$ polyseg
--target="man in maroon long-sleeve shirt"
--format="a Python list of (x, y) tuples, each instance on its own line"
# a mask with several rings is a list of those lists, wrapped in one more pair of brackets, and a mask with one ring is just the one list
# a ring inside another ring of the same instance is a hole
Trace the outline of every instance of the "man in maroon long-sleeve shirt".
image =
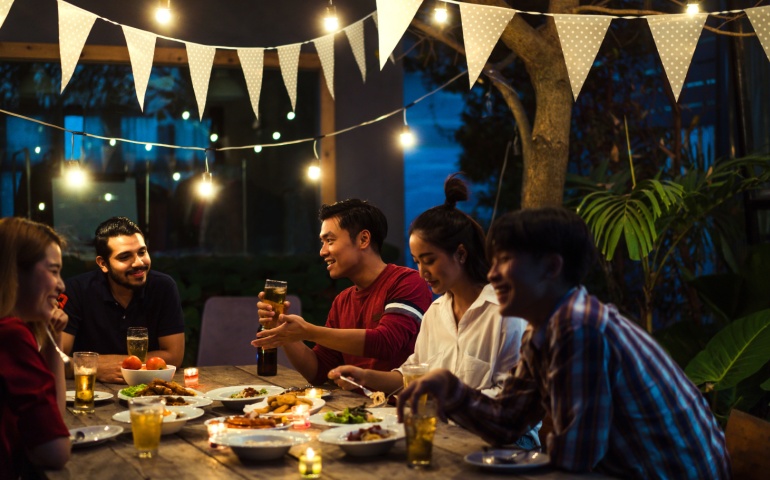
[[(324, 327), (313, 325), (296, 315), (279, 315), (279, 327), (258, 333), (252, 345), (267, 348), (283, 347), (293, 366), (311, 383), (320, 384), (324, 382), (330, 369), (343, 364), (355, 365), (367, 369), (390, 370), (399, 366), (411, 355), (424, 311), (429, 307), (432, 297), (429, 289), (416, 270), (385, 263), (381, 257), (381, 248), (387, 232), (387, 222), (383, 213), (376, 207), (357, 198), (322, 206), (319, 216), (322, 223), (320, 237), (322, 244), (320, 255), (325, 261), (331, 278), (348, 278), (355, 284), (335, 297)], [(261, 322), (273, 320), (274, 313), (267, 303), (259, 302), (258, 307)], [(314, 341), (316, 345), (310, 350), (302, 340)]]

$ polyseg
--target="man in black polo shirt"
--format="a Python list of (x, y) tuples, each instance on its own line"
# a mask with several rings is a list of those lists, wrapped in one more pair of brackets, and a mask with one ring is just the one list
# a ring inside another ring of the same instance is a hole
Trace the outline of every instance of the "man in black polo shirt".
[(148, 358), (154, 356), (163, 358), (167, 364), (180, 366), (184, 353), (184, 322), (179, 295), (175, 282), (170, 276), (150, 270), (151, 261), (142, 232), (134, 222), (124, 217), (112, 217), (98, 226), (95, 233), (96, 262), (99, 269), (66, 280), (66, 302), (64, 309), (70, 320), (62, 335), (64, 351), (70, 355), (76, 351), (93, 351), (100, 354), (97, 380), (111, 383), (125, 383), (121, 373), (121, 365), (127, 354), (126, 330), (130, 327), (147, 327), (149, 335)]

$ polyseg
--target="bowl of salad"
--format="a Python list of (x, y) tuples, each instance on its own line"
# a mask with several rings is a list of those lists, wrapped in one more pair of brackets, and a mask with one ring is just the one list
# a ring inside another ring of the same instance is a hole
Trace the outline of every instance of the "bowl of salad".
[(260, 402), (267, 397), (280, 394), (285, 390), (283, 388), (271, 385), (239, 385), (241, 386), (226, 387), (215, 389), (205, 393), (210, 399), (221, 402), (227, 409), (235, 411), (243, 411), (244, 406)]
[(397, 417), (394, 412), (395, 409), (366, 409), (364, 405), (352, 408), (346, 408), (341, 411), (337, 411), (313, 414), (309, 418), (310, 423), (315, 426), (332, 427), (337, 427), (349, 425), (371, 426), (376, 424), (383, 425), (388, 425), (397, 423)]

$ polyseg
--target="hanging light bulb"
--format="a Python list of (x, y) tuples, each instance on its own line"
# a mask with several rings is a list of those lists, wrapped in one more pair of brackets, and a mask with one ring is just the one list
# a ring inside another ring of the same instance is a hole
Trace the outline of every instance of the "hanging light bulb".
[(163, 25), (165, 25), (169, 23), (171, 19), (170, 0), (159, 0), (158, 5), (155, 12), (155, 17), (157, 22)]
[(696, 1), (692, 1), (687, 4), (686, 9), (686, 13), (691, 16), (693, 16), (699, 13), (700, 11), (699, 3)]
[(313, 164), (309, 166), (307, 171), (307, 175), (310, 180), (314, 182), (319, 180), (321, 175), (321, 170), (319, 166), (314, 164)]
[(214, 191), (212, 178), (212, 174), (209, 172), (203, 172), (201, 180), (198, 185), (198, 192), (201, 197), (206, 198), (212, 198)]
[(399, 136), (399, 140), (401, 144), (404, 148), (410, 148), (416, 144), (416, 138), (407, 123), (406, 114), (406, 109), (402, 112), (404, 113), (403, 117), (404, 125), (402, 130)]
[(74, 188), (82, 188), (87, 182), (87, 178), (86, 173), (82, 170), (79, 162), (74, 160), (65, 161), (65, 179), (68, 186)]
[(329, 4), (326, 8), (326, 13), (324, 19), (324, 27), (325, 31), (330, 32), (334, 32), (338, 30), (339, 26), (339, 21), (336, 12), (336, 7), (332, 4), (332, 0), (329, 0)]
[(445, 3), (441, 1), (436, 1), (436, 5), (434, 9), (434, 20), (438, 23), (443, 24), (447, 22), (448, 18), (448, 11)]

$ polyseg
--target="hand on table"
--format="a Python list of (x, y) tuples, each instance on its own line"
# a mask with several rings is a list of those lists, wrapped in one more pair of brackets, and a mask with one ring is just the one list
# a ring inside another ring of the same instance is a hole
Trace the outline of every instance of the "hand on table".
[(420, 398), (425, 394), (429, 394), (436, 403), (438, 417), (443, 421), (447, 421), (444, 412), (444, 399), (448, 397), (449, 393), (449, 387), (454, 376), (448, 369), (438, 369), (432, 371), (421, 377), (411, 382), (402, 392), (398, 397), (397, 411), (399, 422), (403, 422), (403, 412), (405, 405), (412, 409), (416, 409)]
[(329, 379), (334, 380), (339, 387), (345, 390), (354, 390), (359, 388), (346, 381), (338, 379), (343, 375), (350, 378), (359, 384), (366, 385), (365, 370), (351, 365), (342, 365), (329, 371), (327, 375)]

